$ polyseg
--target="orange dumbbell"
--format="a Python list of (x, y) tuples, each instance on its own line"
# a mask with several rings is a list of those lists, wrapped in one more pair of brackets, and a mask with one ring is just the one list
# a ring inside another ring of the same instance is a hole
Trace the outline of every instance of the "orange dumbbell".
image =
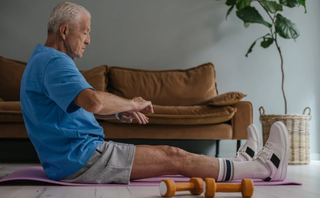
[(243, 197), (252, 197), (254, 190), (254, 185), (252, 180), (250, 179), (242, 179), (241, 184), (229, 183), (216, 183), (214, 179), (212, 178), (206, 178), (204, 184), (204, 193), (206, 197), (213, 197), (215, 196), (215, 192), (241, 192)]
[(170, 197), (174, 196), (176, 191), (185, 191), (189, 190), (192, 195), (198, 195), (202, 194), (203, 190), (203, 180), (200, 178), (192, 178), (188, 181), (190, 182), (179, 183), (175, 183), (173, 180), (169, 179), (163, 179), (160, 183), (159, 188), (161, 196), (166, 197)]

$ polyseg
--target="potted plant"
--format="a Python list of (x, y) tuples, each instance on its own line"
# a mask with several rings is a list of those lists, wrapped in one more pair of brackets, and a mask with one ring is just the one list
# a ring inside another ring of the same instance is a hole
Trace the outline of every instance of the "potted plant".
[[(230, 7), (227, 12), (226, 17), (235, 9), (237, 17), (243, 21), (246, 28), (249, 28), (250, 23), (257, 23), (267, 27), (268, 33), (256, 39), (249, 48), (245, 56), (247, 57), (252, 51), (257, 42), (261, 41), (260, 45), (264, 48), (267, 48), (273, 44), (275, 44), (281, 60), (280, 66), (282, 74), (282, 85), (281, 87), (284, 100), (285, 114), (273, 115), (266, 115), (263, 107), (259, 107), (260, 115), (260, 120), (262, 124), (263, 134), (263, 140), (265, 143), (268, 138), (271, 125), (277, 121), (282, 121), (287, 127), (291, 141), (291, 150), (289, 158), (289, 164), (307, 164), (310, 162), (309, 153), (309, 133), (308, 129), (311, 111), (309, 107), (304, 110), (303, 114), (287, 114), (287, 101), (284, 88), (284, 62), (280, 46), (279, 47), (278, 40), (280, 37), (286, 39), (297, 39), (299, 36), (299, 32), (294, 23), (282, 15), (284, 7), (289, 8), (294, 8), (299, 6), (303, 6), (306, 14), (307, 13), (306, 4), (306, 0), (230, 0), (226, 0), (226, 5)], [(268, 20), (265, 20), (254, 6), (262, 7), (268, 16)], [(307, 109), (309, 110), (309, 115), (304, 115)]]

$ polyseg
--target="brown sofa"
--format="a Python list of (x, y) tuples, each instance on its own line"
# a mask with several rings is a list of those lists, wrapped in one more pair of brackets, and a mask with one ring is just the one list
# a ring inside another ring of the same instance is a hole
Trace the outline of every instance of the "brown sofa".
[[(140, 96), (153, 102), (155, 114), (147, 115), (150, 119), (148, 125), (140, 125), (135, 122), (129, 124), (114, 120), (105, 121), (99, 120), (100, 125), (104, 128), (105, 139), (172, 139), (213, 140), (230, 139), (239, 140), (247, 138), (247, 126), (252, 123), (252, 104), (247, 101), (240, 101), (245, 95), (239, 92), (231, 92), (218, 95), (217, 84), (215, 79), (216, 75), (214, 67), (210, 62), (196, 67), (185, 70), (166, 70), (158, 71), (131, 69), (118, 67), (99, 66), (86, 71), (80, 71), (88, 82), (98, 91), (106, 91), (125, 98), (131, 98)], [(26, 63), (0, 57), (0, 98), (4, 101), (0, 102), (0, 139), (11, 138), (28, 138), (21, 111), (19, 90), (21, 79)], [(238, 141), (238, 148), (240, 145), (240, 141)]]

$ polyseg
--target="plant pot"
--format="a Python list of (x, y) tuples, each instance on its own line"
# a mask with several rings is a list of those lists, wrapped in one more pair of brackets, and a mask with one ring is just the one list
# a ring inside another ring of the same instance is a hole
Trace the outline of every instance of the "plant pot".
[[(302, 115), (300, 114), (284, 114), (270, 115), (266, 115), (263, 107), (259, 107), (260, 117), (260, 121), (262, 125), (263, 135), (263, 143), (265, 144), (268, 139), (270, 131), (271, 126), (274, 122), (278, 121), (282, 121), (286, 125), (289, 135), (290, 144), (290, 148), (289, 165), (305, 165), (310, 163), (310, 150), (309, 127), (309, 122), (311, 119), (311, 109), (308, 107), (305, 108)], [(309, 114), (305, 114), (307, 109), (309, 110)]]

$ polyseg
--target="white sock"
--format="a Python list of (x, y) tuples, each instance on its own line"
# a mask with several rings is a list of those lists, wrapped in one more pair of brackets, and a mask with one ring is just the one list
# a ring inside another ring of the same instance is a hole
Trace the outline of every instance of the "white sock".
[(219, 167), (218, 180), (216, 181), (227, 181), (232, 180), (234, 171), (234, 168), (233, 161), (227, 160), (228, 159), (219, 158)]
[(239, 180), (244, 178), (255, 179), (264, 179), (270, 176), (271, 172), (268, 166), (263, 163), (258, 159), (253, 161), (248, 161), (240, 162), (232, 161), (225, 159), (219, 158), (219, 169), (218, 180), (216, 181), (220, 181)]

